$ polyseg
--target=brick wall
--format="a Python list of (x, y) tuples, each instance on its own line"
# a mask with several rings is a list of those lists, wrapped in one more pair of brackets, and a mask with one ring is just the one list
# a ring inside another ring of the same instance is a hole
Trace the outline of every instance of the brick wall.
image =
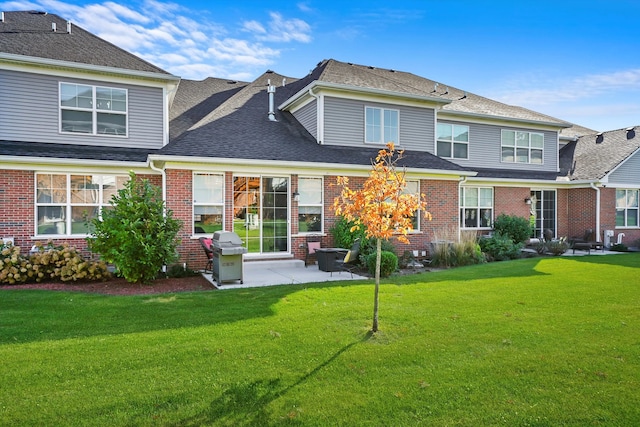
[(525, 203), (525, 199), (530, 198), (530, 188), (526, 187), (494, 187), (494, 218), (502, 214), (521, 217), (529, 219), (530, 211), (531, 206)]
[(34, 235), (35, 226), (34, 221), (34, 173), (30, 171), (8, 170), (2, 170), (0, 173), (0, 237), (14, 237), (16, 246), (20, 246), (28, 251), (33, 244), (31, 237)]
[(582, 237), (586, 229), (596, 229), (596, 223), (595, 213), (596, 209), (596, 191), (591, 188), (579, 188), (568, 190), (567, 215), (568, 232), (567, 237)]

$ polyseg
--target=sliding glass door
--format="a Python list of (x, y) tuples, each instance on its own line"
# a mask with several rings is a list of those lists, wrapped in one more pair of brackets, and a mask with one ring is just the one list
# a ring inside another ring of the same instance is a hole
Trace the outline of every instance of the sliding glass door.
[(249, 253), (272, 253), (289, 252), (289, 223), (288, 219), (289, 205), (289, 177), (243, 176), (234, 177), (233, 202), (234, 219), (233, 224), (233, 231), (239, 235)]
[(548, 229), (552, 231), (555, 238), (556, 234), (556, 207), (557, 205), (556, 190), (531, 190), (531, 197), (532, 202), (531, 207), (531, 214), (535, 219), (535, 237), (542, 238), (544, 235), (544, 230)]

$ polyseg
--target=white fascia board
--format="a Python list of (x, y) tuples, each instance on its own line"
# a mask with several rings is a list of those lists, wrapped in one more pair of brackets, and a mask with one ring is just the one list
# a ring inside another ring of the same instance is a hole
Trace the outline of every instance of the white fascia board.
[(156, 174), (149, 167), (147, 162), (133, 162), (115, 161), (61, 158), (29, 157), (19, 156), (4, 156), (0, 164), (0, 169), (13, 170), (34, 170), (38, 171), (43, 169), (50, 170), (56, 170), (69, 172), (78, 171), (87, 173), (88, 169), (105, 171), (115, 169), (120, 169), (126, 173), (128, 170), (141, 171), (147, 174)]
[(376, 97), (380, 97), (398, 99), (407, 99), (422, 102), (427, 102), (439, 105), (445, 105), (450, 103), (450, 100), (429, 96), (417, 95), (401, 92), (383, 90), (363, 87), (326, 82), (313, 81), (277, 107), (281, 110), (287, 110), (304, 101), (309, 96), (309, 91), (316, 89), (316, 96), (319, 91), (326, 90), (356, 94), (367, 94)]
[(477, 177), (468, 179), (467, 184), (475, 184), (473, 185), (485, 184), (493, 186), (508, 187), (521, 187), (534, 186), (537, 188), (545, 187), (550, 188), (577, 188), (590, 187), (590, 184), (596, 182), (591, 180), (567, 181), (555, 180), (555, 181), (535, 179), (516, 179), (496, 178)]
[(57, 68), (65, 70), (70, 70), (78, 72), (84, 72), (113, 75), (132, 78), (156, 80), (167, 82), (178, 82), (181, 77), (170, 74), (166, 74), (146, 71), (131, 70), (113, 67), (101, 66), (86, 64), (43, 58), (4, 53), (0, 53), (0, 61), (5, 61), (19, 65), (27, 65), (31, 66)]
[(572, 126), (572, 124), (564, 122), (548, 122), (529, 119), (499, 116), (487, 114), (446, 110), (438, 110), (438, 118), (455, 121), (465, 121), (470, 122), (492, 124), (504, 126), (508, 126), (508, 123), (514, 123), (510, 126), (527, 125), (528, 128), (548, 129), (556, 131), (563, 128), (568, 128)]
[[(225, 158), (149, 155), (149, 161), (154, 162), (164, 162), (164, 169), (176, 169), (181, 168), (188, 169), (226, 171), (231, 169), (259, 171), (265, 173), (282, 173), (284, 169), (288, 173), (296, 173), (313, 171), (327, 175), (356, 174), (368, 175), (371, 169), (371, 165), (356, 165), (329, 163), (305, 163), (289, 161), (269, 161), (269, 165), (265, 165), (263, 160), (256, 160)], [(457, 179), (461, 176), (475, 176), (477, 172), (461, 171), (453, 171), (434, 169), (406, 168), (406, 173), (415, 176), (421, 176), (448, 177), (448, 179)]]

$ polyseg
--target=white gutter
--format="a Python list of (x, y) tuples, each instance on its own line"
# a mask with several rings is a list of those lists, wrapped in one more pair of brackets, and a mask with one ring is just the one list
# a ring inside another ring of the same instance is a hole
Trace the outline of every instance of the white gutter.
[(153, 162), (153, 160), (149, 160), (148, 165), (151, 169), (155, 171), (160, 173), (162, 177), (162, 199), (164, 202), (165, 207), (164, 211), (164, 215), (166, 218), (167, 205), (167, 201), (166, 192), (167, 194), (166, 185), (166, 172), (163, 167), (162, 169), (155, 166)]
[(52, 59), (5, 53), (0, 53), (0, 60), (4, 60), (26, 64), (37, 65), (42, 65), (67, 68), (77, 70), (88, 71), (138, 77), (170, 81), (179, 81), (180, 77), (170, 74), (166, 74), (159, 72), (143, 71), (124, 69), (113, 67), (93, 65), (75, 63), (75, 62), (56, 60)]
[(308, 93), (312, 97), (316, 99), (317, 105), (317, 130), (316, 128), (317, 134), (317, 140), (318, 144), (322, 144), (324, 140), (324, 104), (321, 97), (313, 93), (313, 87), (309, 87)]
[(77, 159), (53, 157), (9, 156), (3, 156), (0, 165), (1, 167), (9, 166), (16, 163), (21, 164), (58, 164), (84, 166), (90, 165), (93, 166), (106, 166), (110, 167), (115, 166), (119, 167), (126, 166), (124, 167), (148, 168), (148, 162), (138, 162), (116, 161), (81, 159)]
[(591, 188), (593, 188), (596, 192), (596, 241), (598, 242), (602, 241), (600, 239), (601, 215), (600, 213), (601, 197), (600, 188), (598, 187), (592, 182), (591, 184), (590, 182)]

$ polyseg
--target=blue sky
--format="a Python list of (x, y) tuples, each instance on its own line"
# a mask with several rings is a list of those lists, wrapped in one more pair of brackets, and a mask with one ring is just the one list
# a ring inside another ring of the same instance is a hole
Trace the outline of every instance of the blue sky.
[(0, 10), (42, 10), (59, 15), (181, 77), (200, 80), (210, 76), (250, 81), (268, 69), (293, 77), (303, 77), (321, 60), (331, 58), (347, 62), (406, 71), (483, 96), (524, 107), (597, 130), (612, 130), (640, 124), (640, 0), (574, 0), (498, 1), (483, 0), (363, 1), (356, 0), (256, 1), (169, 1), (153, 0), (124, 2), (77, 0), (19, 0), (0, 2)]

